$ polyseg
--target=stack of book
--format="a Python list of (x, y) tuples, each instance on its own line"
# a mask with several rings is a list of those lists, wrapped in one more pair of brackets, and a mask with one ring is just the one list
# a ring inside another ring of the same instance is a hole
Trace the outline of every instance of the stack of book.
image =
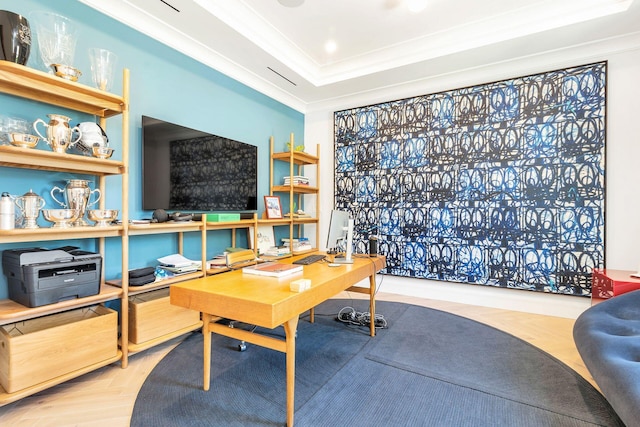
[(298, 238), (291, 239), (285, 238), (282, 239), (284, 247), (291, 248), (292, 251), (297, 252), (304, 251), (313, 249), (307, 237), (302, 237)]
[(252, 266), (246, 267), (242, 269), (243, 273), (266, 276), (275, 277), (281, 277), (290, 275), (298, 273), (303, 271), (303, 266), (294, 264), (283, 264), (272, 262), (265, 263), (259, 264)]
[(284, 179), (284, 185), (290, 185), (291, 181), (292, 178), (293, 180), (293, 184), (296, 185), (309, 185), (309, 178), (308, 178), (304, 176), (295, 176), (291, 177), (289, 176), (285, 176)]
[(289, 247), (285, 246), (273, 246), (268, 249), (262, 255), (278, 257), (280, 256), (289, 255), (291, 251)]

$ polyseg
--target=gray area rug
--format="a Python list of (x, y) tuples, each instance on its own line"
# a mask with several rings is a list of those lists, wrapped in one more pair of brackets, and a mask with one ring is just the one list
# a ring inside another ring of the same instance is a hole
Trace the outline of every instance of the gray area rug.
[[(546, 353), (515, 337), (474, 321), (436, 310), (401, 303), (377, 302), (377, 312), (385, 315), (389, 328), (378, 331), (376, 338), (369, 337), (368, 328), (346, 325), (334, 319), (340, 308), (351, 306), (360, 311), (368, 311), (367, 301), (330, 300), (316, 308), (316, 323), (300, 320), (297, 337), (295, 419), (296, 426), (591, 426), (619, 426), (623, 425), (601, 394), (573, 370)], [(165, 357), (154, 369), (140, 389), (130, 426), (284, 426), (286, 419), (285, 354), (249, 344), (246, 352), (237, 351), (237, 341), (212, 335), (211, 389), (207, 392), (202, 390), (202, 334), (194, 333)], [(263, 332), (284, 336), (283, 329)]]

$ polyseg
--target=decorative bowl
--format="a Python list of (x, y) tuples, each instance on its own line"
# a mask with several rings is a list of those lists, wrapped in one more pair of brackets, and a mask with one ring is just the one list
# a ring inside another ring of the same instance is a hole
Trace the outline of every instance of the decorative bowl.
[(38, 144), (40, 137), (24, 133), (19, 133), (11, 132), (10, 135), (10, 143), (15, 146), (25, 148), (34, 148)]
[(53, 227), (58, 228), (67, 228), (72, 226), (72, 223), (78, 219), (80, 211), (76, 209), (43, 209), (42, 211), (45, 219), (50, 222), (54, 222)]
[(81, 71), (75, 68), (68, 65), (60, 64), (50, 64), (56, 76), (75, 82), (76, 82), (81, 75), (82, 75)]
[(95, 227), (100, 227), (109, 226), (111, 222), (117, 219), (118, 214), (120, 210), (108, 209), (93, 209), (87, 211), (87, 216), (90, 220), (95, 222)]
[(93, 156), (102, 159), (109, 159), (112, 155), (114, 151), (114, 149), (109, 147), (101, 146), (93, 146), (92, 148), (92, 152)]

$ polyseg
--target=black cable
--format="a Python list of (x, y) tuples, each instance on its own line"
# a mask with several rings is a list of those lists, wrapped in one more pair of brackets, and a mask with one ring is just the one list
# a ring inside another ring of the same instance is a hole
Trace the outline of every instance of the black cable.
[[(358, 312), (352, 307), (345, 307), (339, 311), (336, 320), (341, 322), (353, 325), (369, 327), (371, 322), (371, 314), (368, 312)], [(377, 329), (384, 329), (388, 327), (387, 321), (382, 314), (376, 314), (374, 320), (374, 327)]]

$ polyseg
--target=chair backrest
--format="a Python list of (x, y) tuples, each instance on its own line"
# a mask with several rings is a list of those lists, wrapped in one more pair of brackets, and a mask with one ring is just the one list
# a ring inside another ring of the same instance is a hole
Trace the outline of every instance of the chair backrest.
[(246, 266), (255, 264), (257, 263), (256, 256), (253, 250), (248, 249), (244, 250), (226, 253), (226, 263), (228, 268), (235, 269), (241, 268)]

